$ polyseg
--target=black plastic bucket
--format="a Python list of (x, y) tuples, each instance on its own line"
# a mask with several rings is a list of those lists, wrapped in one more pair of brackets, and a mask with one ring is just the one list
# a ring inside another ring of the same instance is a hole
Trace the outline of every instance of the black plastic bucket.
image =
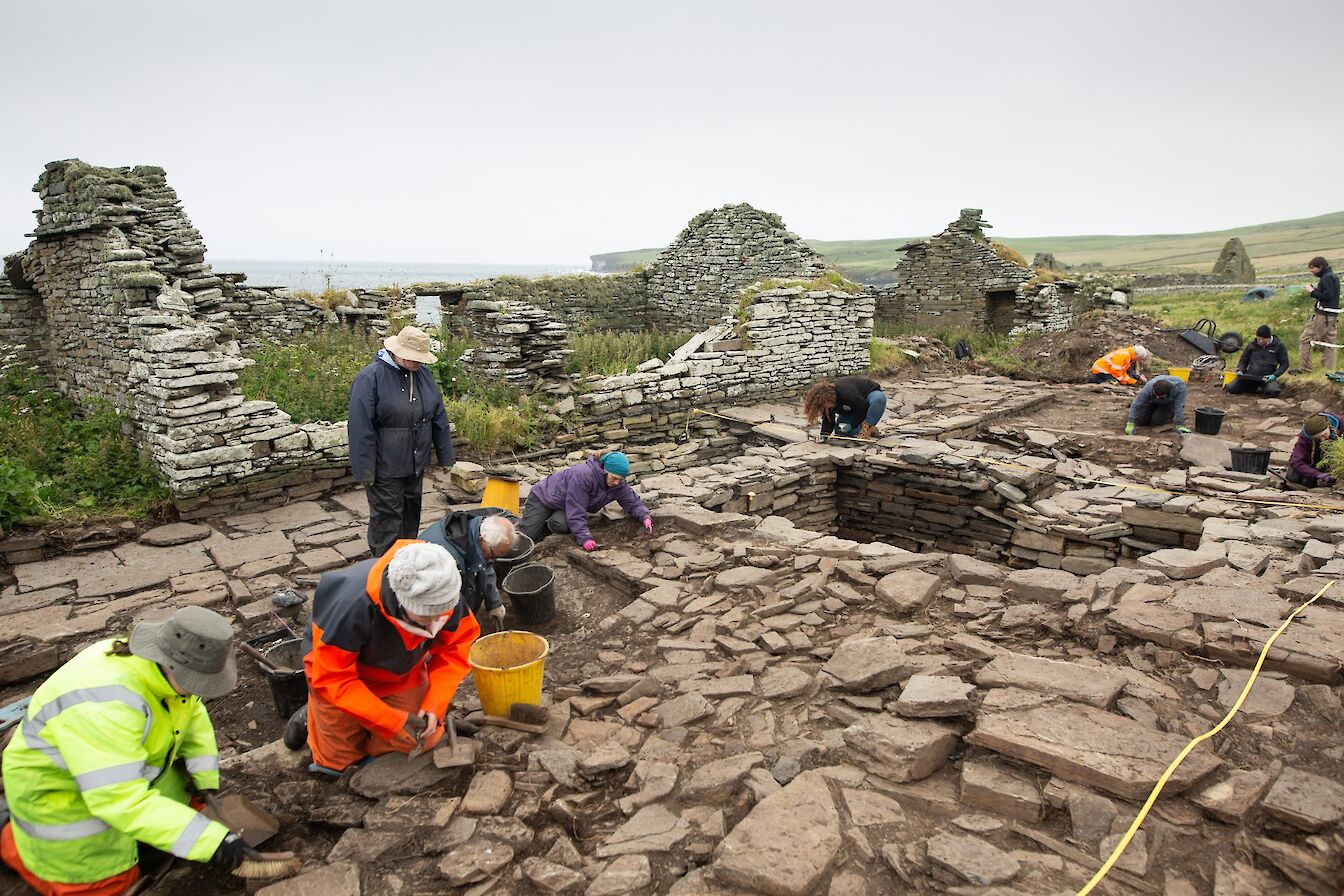
[[(263, 654), (277, 664), (295, 670), (291, 672), (278, 672), (265, 667), (259, 662), (255, 663), (268, 680), (276, 710), (281, 717), (287, 719), (308, 701), (308, 689), (303, 667), (302, 643), (299, 639), (287, 638), (262, 650)], [(260, 640), (264, 643), (271, 640), (272, 635)]]
[(506, 577), (503, 583), (503, 590), (509, 597), (513, 612), (521, 626), (541, 626), (551, 621), (555, 614), (554, 583), (554, 572), (546, 565), (539, 563), (527, 563), (515, 567)]
[(1225, 415), (1224, 410), (1208, 407), (1195, 409), (1195, 429), (1197, 433), (1208, 435), (1218, 435)]
[(514, 544), (508, 553), (494, 561), (494, 568), (498, 579), (503, 581), (514, 568), (529, 563), (536, 546), (531, 538), (521, 533), (517, 533)]
[(1230, 448), (1232, 471), (1260, 475), (1267, 473), (1271, 454), (1271, 449), (1247, 448)]

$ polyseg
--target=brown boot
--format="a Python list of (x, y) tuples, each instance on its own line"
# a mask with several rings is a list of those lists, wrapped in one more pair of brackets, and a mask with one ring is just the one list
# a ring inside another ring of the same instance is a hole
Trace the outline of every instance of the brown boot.
[(877, 428), (865, 422), (862, 425), (858, 435), (859, 439), (871, 440), (879, 437), (879, 432)]

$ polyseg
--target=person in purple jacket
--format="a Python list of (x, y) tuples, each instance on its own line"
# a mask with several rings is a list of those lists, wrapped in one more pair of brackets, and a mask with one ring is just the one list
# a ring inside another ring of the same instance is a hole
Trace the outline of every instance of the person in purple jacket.
[(652, 533), (652, 515), (625, 480), (630, 470), (630, 461), (623, 452), (611, 452), (592, 456), (582, 463), (560, 470), (544, 478), (531, 489), (517, 530), (538, 543), (550, 533), (570, 533), (585, 551), (593, 551), (597, 546), (588, 525), (587, 514), (597, 512), (614, 500), (633, 518), (641, 520), (646, 533)]
[(1334, 486), (1336, 478), (1323, 470), (1325, 442), (1339, 437), (1339, 419), (1329, 414), (1316, 414), (1307, 418), (1290, 455), (1286, 478), (1289, 482), (1311, 488)]

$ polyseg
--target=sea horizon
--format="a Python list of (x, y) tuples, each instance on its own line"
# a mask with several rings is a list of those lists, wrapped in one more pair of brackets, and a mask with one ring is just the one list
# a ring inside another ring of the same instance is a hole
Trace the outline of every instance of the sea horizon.
[(215, 273), (241, 273), (246, 275), (246, 284), (255, 287), (281, 287), (318, 293), (331, 289), (363, 289), (431, 282), (462, 282), (507, 275), (533, 277), (589, 272), (589, 265), (574, 263), (502, 263), (341, 261), (328, 259), (208, 259)]

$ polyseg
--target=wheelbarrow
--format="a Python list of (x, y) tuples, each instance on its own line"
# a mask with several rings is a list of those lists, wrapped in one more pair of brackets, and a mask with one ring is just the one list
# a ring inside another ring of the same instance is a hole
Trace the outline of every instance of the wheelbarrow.
[(1202, 318), (1189, 328), (1169, 330), (1163, 332), (1176, 332), (1184, 340), (1198, 349), (1205, 355), (1213, 355), (1219, 353), (1231, 354), (1241, 350), (1244, 341), (1239, 333), (1228, 331), (1219, 336), (1217, 325), (1212, 319)]

